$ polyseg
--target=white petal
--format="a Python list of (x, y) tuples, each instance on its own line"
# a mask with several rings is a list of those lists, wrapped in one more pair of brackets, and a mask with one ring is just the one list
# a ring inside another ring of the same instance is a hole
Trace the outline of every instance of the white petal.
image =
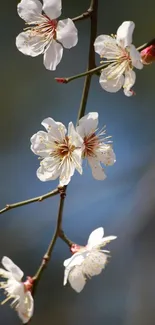
[(116, 236), (108, 236), (103, 238), (102, 237), (101, 243), (101, 247), (104, 246), (111, 241), (116, 239), (118, 237)]
[[(112, 78), (111, 76), (112, 74), (111, 70), (112, 70), (110, 66), (109, 66), (101, 72), (101, 75), (99, 81), (102, 88), (107, 91), (110, 92), (114, 93), (118, 91), (122, 88), (124, 81), (124, 77), (125, 76), (121, 75), (117, 77)], [(124, 72), (123, 70), (122, 73)]]
[(59, 170), (59, 160), (58, 162), (52, 157), (47, 157), (42, 161), (40, 166), (37, 171), (37, 177), (42, 181), (47, 181), (54, 180), (59, 177), (61, 170), (60, 168)]
[(40, 1), (38, 0), (22, 0), (17, 6), (17, 11), (20, 17), (23, 19), (27, 22), (35, 22), (41, 13), (42, 11), (42, 5)]
[(98, 180), (103, 180), (107, 177), (106, 176), (104, 172), (104, 170), (101, 166), (99, 161), (98, 160), (98, 159), (91, 157), (89, 157), (88, 160), (90, 166), (92, 170), (92, 174), (95, 179)]
[(92, 248), (94, 245), (98, 245), (98, 242), (99, 244), (101, 240), (104, 235), (104, 231), (103, 227), (98, 227), (100, 228), (95, 229), (90, 235), (88, 239), (88, 243), (86, 244), (90, 247), (88, 248)]
[(75, 171), (75, 166), (74, 162), (66, 157), (63, 162), (62, 165), (60, 177), (60, 184), (58, 185), (62, 186), (66, 185), (70, 182), (71, 178), (73, 175)]
[(117, 38), (117, 43), (122, 47), (124, 48), (131, 45), (132, 41), (132, 36), (135, 26), (134, 22), (130, 21), (127, 21), (123, 22), (120, 26), (117, 31), (117, 35), (116, 40)]
[(44, 43), (41, 37), (37, 36), (33, 37), (30, 31), (26, 31), (19, 34), (16, 38), (16, 45), (19, 51), (26, 55), (32, 56), (33, 57), (37, 56), (42, 53), (43, 53), (45, 44)]
[(26, 324), (31, 318), (33, 314), (34, 308), (34, 301), (32, 296), (30, 292), (29, 291), (24, 294), (23, 299), (21, 299), (19, 304), (16, 309), (19, 316), (23, 323)]
[(77, 149), (73, 151), (72, 155), (72, 159), (74, 163), (75, 167), (80, 174), (82, 174), (83, 171), (82, 166), (82, 157), (81, 159), (82, 154), (82, 150), (81, 149)]
[(4, 267), (5, 267), (7, 271), (11, 272), (14, 278), (19, 281), (21, 280), (24, 274), (22, 270), (16, 265), (14, 264), (12, 260), (5, 256), (3, 257), (1, 262)]
[(99, 54), (102, 57), (110, 60), (111, 59), (116, 59), (117, 56), (119, 56), (119, 51), (120, 51), (117, 45), (116, 40), (116, 39), (108, 35), (101, 35), (97, 37), (94, 44), (95, 50), (95, 52)]
[(44, 126), (49, 133), (52, 138), (53, 138), (53, 140), (63, 141), (65, 137), (67, 131), (65, 127), (61, 122), (57, 122), (53, 119), (49, 117), (49, 118), (44, 119), (41, 124)]
[(68, 136), (69, 136), (72, 143), (75, 147), (82, 147), (83, 143), (83, 139), (81, 137), (76, 131), (74, 126), (72, 122), (70, 122), (68, 126)]
[(96, 250), (92, 250), (85, 260), (82, 266), (82, 271), (89, 277), (96, 276), (94, 275), (99, 275), (105, 267), (107, 260), (107, 255), (100, 251)]
[(54, 19), (60, 16), (61, 14), (62, 5), (62, 1), (60, 0), (43, 0), (43, 10), (50, 19)]
[(50, 138), (49, 134), (43, 131), (39, 131), (31, 137), (31, 149), (35, 154), (41, 156), (39, 157), (44, 157), (49, 156), (49, 155), (51, 151), (51, 144), (49, 142), (49, 138)]
[(84, 260), (85, 256), (84, 254), (80, 253), (75, 253), (71, 258), (64, 261), (64, 266), (66, 266), (64, 276), (64, 283), (62, 284), (66, 285), (69, 273), (72, 268), (77, 265), (81, 265)]
[(7, 279), (11, 277), (13, 275), (9, 272), (4, 270), (5, 269), (0, 268), (0, 276)]
[(77, 128), (76, 128), (78, 133), (80, 134), (82, 138), (95, 132), (97, 128), (98, 124), (98, 113), (96, 112), (90, 112), (79, 120)]
[(70, 262), (72, 258), (71, 256), (70, 258), (66, 259), (63, 264), (65, 268), (66, 266), (67, 268), (67, 266)]
[(44, 64), (46, 68), (46, 69), (55, 71), (58, 64), (59, 64), (62, 58), (63, 52), (63, 47), (54, 40), (53, 40), (49, 47), (44, 54)]
[(125, 81), (123, 86), (124, 90), (124, 94), (129, 97), (133, 95), (133, 91), (131, 91), (132, 86), (135, 84), (136, 76), (135, 72), (134, 71), (130, 69), (130, 70), (125, 73)]
[(111, 146), (106, 144), (105, 145), (101, 145), (98, 152), (97, 151), (97, 156), (99, 160), (107, 166), (112, 165), (115, 163), (116, 159), (116, 158), (115, 154)]
[(141, 56), (139, 52), (139, 50), (138, 52), (134, 45), (131, 45), (130, 48), (130, 55), (132, 62), (133, 66), (136, 67), (136, 68), (141, 70), (143, 67), (143, 65), (141, 61)]
[(59, 21), (57, 26), (56, 33), (56, 38), (64, 47), (69, 49), (73, 47), (77, 44), (78, 40), (78, 35), (77, 28), (76, 28), (74, 23), (73, 22), (69, 17), (68, 19), (62, 20)]
[(76, 292), (80, 293), (83, 289), (86, 283), (86, 280), (83, 274), (81, 267), (77, 266), (74, 268), (73, 269), (69, 274), (69, 278), (68, 279), (71, 286)]

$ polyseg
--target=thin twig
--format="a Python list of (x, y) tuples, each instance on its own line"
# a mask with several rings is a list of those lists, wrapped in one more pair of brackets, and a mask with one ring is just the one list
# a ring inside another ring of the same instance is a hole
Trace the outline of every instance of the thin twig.
[(93, 2), (91, 2), (89, 9), (87, 11), (76, 17), (72, 18), (72, 21), (75, 22), (89, 18), (92, 14), (93, 12)]
[(61, 231), (62, 225), (62, 220), (63, 210), (66, 193), (66, 187), (61, 187), (63, 188), (59, 189), (60, 193), (60, 200), (58, 213), (57, 217), (57, 221), (55, 231), (47, 250), (42, 260), (41, 264), (38, 269), (34, 277), (33, 276), (34, 284), (34, 289), (36, 289), (37, 284), (39, 280), (51, 257), (52, 251), (56, 242), (57, 238), (59, 237), (59, 233), (61, 232), (63, 233), (62, 229)]
[(80, 74), (75, 75), (70, 77), (64, 78), (55, 78), (55, 79), (57, 82), (66, 84), (72, 81), (85, 76), (90, 75), (97, 74), (98, 76), (97, 72), (99, 72), (99, 71), (104, 69), (111, 63), (106, 63), (106, 60), (104, 64), (94, 68), (90, 70), (88, 70)]
[(155, 44), (155, 38), (150, 41), (138, 47), (137, 50), (140, 52), (149, 46)]
[(48, 198), (56, 195), (59, 194), (59, 190), (58, 188), (44, 195), (33, 198), (23, 201), (22, 201), (15, 203), (11, 204), (7, 204), (6, 207), (1, 210), (0, 209), (0, 214), (1, 214), (9, 210), (23, 206), (29, 204), (36, 202), (40, 202)]

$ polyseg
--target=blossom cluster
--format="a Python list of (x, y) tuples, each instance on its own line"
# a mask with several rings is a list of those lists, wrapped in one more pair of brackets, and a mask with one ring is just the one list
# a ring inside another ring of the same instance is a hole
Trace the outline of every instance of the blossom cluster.
[[(50, 181), (59, 178), (59, 189), (68, 185), (76, 170), (82, 175), (83, 171), (83, 161), (87, 160), (92, 172), (93, 177), (97, 180), (104, 180), (106, 176), (103, 166), (112, 166), (116, 161), (115, 155), (112, 144), (111, 137), (106, 135), (106, 130), (104, 126), (99, 132), (98, 126), (98, 112), (90, 112), (80, 118), (76, 126), (71, 121), (68, 125), (68, 129), (60, 122), (55, 121), (53, 118), (49, 117), (42, 121), (42, 126), (46, 129), (37, 132), (31, 138), (31, 151), (40, 158), (40, 165), (37, 171), (37, 177), (42, 181)], [(25, 22), (27, 27), (16, 38), (16, 45), (19, 51), (26, 55), (33, 57), (43, 54), (43, 60), (45, 68), (52, 71), (56, 69), (62, 58), (64, 48), (69, 49), (77, 45), (78, 39), (78, 31), (73, 20), (69, 18), (61, 20), (58, 19), (62, 11), (62, 0), (22, 0), (17, 6), (17, 11), (19, 15)], [(155, 44), (151, 44), (140, 52), (132, 43), (132, 37), (135, 26), (134, 22), (125, 20), (117, 30), (116, 35), (101, 35), (96, 38), (93, 45), (94, 51), (98, 54), (102, 60), (98, 70), (100, 75), (99, 82), (102, 88), (109, 92), (114, 93), (123, 88), (125, 96), (131, 97), (134, 93), (132, 88), (136, 80), (136, 75), (134, 68), (141, 70), (143, 66), (152, 63), (155, 59)], [(86, 283), (87, 279), (100, 274), (105, 267), (107, 263), (110, 251), (102, 249), (106, 244), (118, 237), (112, 236), (104, 237), (104, 229), (101, 227), (96, 229), (90, 234), (86, 246), (72, 244), (70, 248), (73, 255), (64, 261), (64, 286), (69, 282), (72, 288), (78, 293), (82, 291)], [(33, 314), (34, 308), (33, 288), (35, 279), (29, 276), (25, 281), (22, 281), (24, 275), (20, 268), (11, 261), (7, 256), (2, 257), (2, 264), (4, 268), (0, 268), (0, 276), (6, 280), (0, 282), (0, 288), (4, 290), (6, 297), (2, 304), (12, 299), (11, 305), (17, 311), (18, 315), (23, 323), (28, 323)], [(63, 78), (56, 78), (65, 83)]]
[(98, 113), (96, 112), (89, 113), (79, 120), (78, 126), (75, 128), (72, 122), (69, 123), (68, 128), (68, 134), (65, 127), (62, 123), (54, 121), (51, 117), (43, 120), (42, 125), (45, 127), (46, 131), (39, 131), (31, 137), (31, 150), (41, 158), (40, 166), (37, 171), (37, 177), (42, 181), (54, 180), (59, 176), (59, 185), (62, 186), (67, 185), (70, 181), (76, 169), (82, 175), (82, 160), (87, 159), (92, 171), (94, 178), (98, 180), (104, 180), (106, 176), (103, 168), (101, 164), (106, 166), (114, 164), (116, 160), (112, 145), (105, 135), (105, 128), (98, 132), (97, 130), (98, 122)]
[[(84, 288), (87, 278), (97, 275), (99, 275), (104, 268), (107, 262), (109, 251), (100, 249), (112, 240), (116, 239), (116, 236), (112, 236), (104, 237), (104, 229), (101, 227), (93, 231), (88, 238), (88, 242), (86, 246), (80, 246), (76, 244), (72, 244), (71, 251), (74, 255), (68, 259), (64, 261), (64, 265), (65, 269), (64, 274), (64, 285), (66, 285), (68, 279), (71, 286), (75, 291), (79, 293)], [(3, 304), (8, 301), (12, 300), (11, 306), (16, 310), (21, 320), (24, 324), (28, 322), (31, 318), (33, 314), (34, 308), (34, 302), (32, 294), (33, 284), (33, 278), (27, 277), (26, 281), (22, 283), (23, 274), (22, 270), (16, 265), (6, 256), (2, 258), (2, 263), (5, 269), (0, 269), (0, 276), (7, 280), (0, 283), (0, 288), (4, 289), (7, 297), (1, 304)]]
[[(62, 0), (43, 0), (43, 4), (38, 0), (21, 0), (17, 7), (18, 14), (26, 23), (28, 27), (16, 37), (16, 45), (21, 53), (34, 57), (43, 54), (45, 67), (49, 70), (55, 70), (62, 58), (64, 48), (70, 49), (76, 45), (78, 41), (78, 32), (73, 21), (69, 18), (62, 20), (58, 20), (62, 10)], [(134, 22), (130, 21), (124, 21), (117, 30), (116, 35), (101, 35), (97, 37), (94, 43), (94, 49), (96, 53), (98, 53), (103, 60), (105, 67), (101, 68), (101, 74), (99, 80), (101, 87), (106, 91), (114, 93), (118, 91), (123, 87), (125, 96), (131, 97), (134, 93), (131, 87), (135, 84), (136, 78), (136, 74), (134, 68), (141, 70), (143, 68), (143, 64), (151, 63), (154, 59), (155, 56), (154, 47), (148, 48), (140, 54), (140, 53), (132, 43), (132, 36), (135, 26)]]

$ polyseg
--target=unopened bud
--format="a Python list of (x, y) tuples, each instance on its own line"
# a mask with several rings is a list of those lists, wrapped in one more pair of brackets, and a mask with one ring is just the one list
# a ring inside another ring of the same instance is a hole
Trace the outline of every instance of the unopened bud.
[(67, 79), (63, 78), (55, 78), (55, 80), (59, 83), (67, 83)]
[(81, 246), (77, 244), (72, 244), (71, 248), (70, 249), (73, 254), (78, 252), (81, 248)]
[(155, 44), (149, 46), (140, 52), (143, 64), (147, 64), (145, 65), (151, 64), (154, 60), (155, 62)]

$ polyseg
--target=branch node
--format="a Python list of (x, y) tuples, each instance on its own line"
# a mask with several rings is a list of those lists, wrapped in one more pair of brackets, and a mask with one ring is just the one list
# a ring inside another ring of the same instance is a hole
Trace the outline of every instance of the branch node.
[(60, 185), (58, 188), (60, 195), (60, 196), (63, 200), (66, 196), (66, 186), (61, 187)]
[(45, 264), (45, 266), (48, 262), (50, 258), (49, 255), (45, 254), (43, 258), (43, 264)]

